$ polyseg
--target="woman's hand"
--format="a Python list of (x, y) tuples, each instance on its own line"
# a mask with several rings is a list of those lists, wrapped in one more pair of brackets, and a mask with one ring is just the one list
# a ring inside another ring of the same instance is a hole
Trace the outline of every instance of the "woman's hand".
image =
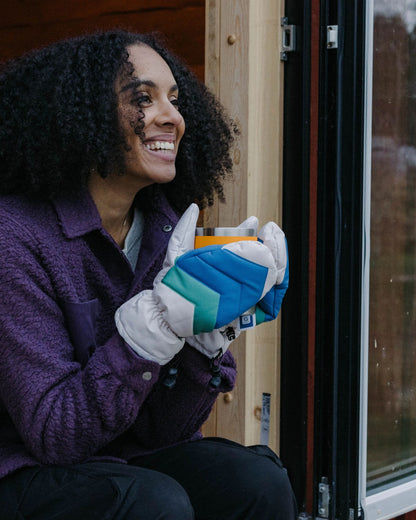
[(274, 254), (268, 246), (256, 241), (244, 241), (218, 246), (210, 246), (194, 250), (195, 229), (199, 211), (196, 205), (192, 204), (179, 221), (170, 240), (163, 268), (155, 280), (153, 290), (143, 291), (125, 303), (117, 310), (115, 318), (119, 333), (136, 352), (144, 358), (153, 360), (161, 364), (166, 364), (183, 346), (184, 338), (220, 329), (233, 321), (264, 297), (276, 283), (278, 276), (278, 268)]
[[(281, 307), (282, 301), (288, 287), (289, 277), (289, 267), (287, 247), (285, 236), (283, 232), (275, 222), (269, 222), (259, 232), (259, 239), (265, 246), (269, 248), (273, 256), (276, 268), (276, 278), (275, 283), (271, 288), (255, 306), (255, 312), (246, 316), (250, 319), (250, 327), (275, 319), (278, 315)], [(220, 350), (222, 355), (226, 352), (233, 340), (238, 337), (242, 329), (249, 328), (245, 325), (244, 316), (240, 317), (222, 328), (216, 329), (211, 332), (205, 332), (185, 338), (187, 342), (202, 353), (210, 358), (218, 356)], [(251, 217), (238, 227), (244, 227), (245, 223), (249, 224), (245, 227), (254, 227), (255, 223), (255, 217)]]

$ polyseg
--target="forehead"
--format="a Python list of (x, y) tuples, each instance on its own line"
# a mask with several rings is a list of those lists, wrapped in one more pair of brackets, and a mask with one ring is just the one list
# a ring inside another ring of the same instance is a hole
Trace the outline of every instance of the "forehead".
[(163, 82), (174, 83), (175, 81), (174, 77), (168, 65), (165, 61), (156, 51), (144, 44), (135, 44), (127, 47), (127, 51), (129, 55), (129, 61), (133, 66), (134, 69), (133, 76), (140, 79), (154, 80), (158, 84)]

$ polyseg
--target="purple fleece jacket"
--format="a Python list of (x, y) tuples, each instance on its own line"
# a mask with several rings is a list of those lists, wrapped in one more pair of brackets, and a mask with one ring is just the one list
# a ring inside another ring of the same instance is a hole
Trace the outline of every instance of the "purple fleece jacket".
[[(88, 460), (111, 459), (127, 461), (133, 457), (170, 445), (200, 438), (200, 427), (207, 418), (219, 392), (229, 391), (233, 386), (236, 374), (235, 362), (228, 351), (222, 361), (222, 385), (215, 389), (210, 386), (209, 360), (187, 344), (171, 363), (163, 367), (137, 356), (117, 332), (114, 322), (114, 311), (130, 297), (141, 290), (151, 288), (154, 278), (161, 268), (169, 238), (178, 218), (162, 196), (156, 210), (145, 217), (145, 231), (135, 273), (122, 252), (102, 226), (98, 212), (89, 194), (46, 202), (32, 201), (20, 196), (0, 197), (0, 478), (20, 467), (38, 465), (70, 464)], [(178, 370), (176, 385), (169, 390), (163, 383), (172, 362)]]

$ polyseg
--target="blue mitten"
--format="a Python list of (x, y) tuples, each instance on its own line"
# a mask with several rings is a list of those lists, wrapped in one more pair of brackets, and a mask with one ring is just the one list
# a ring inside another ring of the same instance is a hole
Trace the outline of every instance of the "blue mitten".
[(258, 237), (271, 251), (275, 260), (277, 269), (277, 276), (275, 285), (268, 292), (258, 303), (256, 307), (256, 324), (260, 324), (264, 322), (270, 321), (275, 319), (279, 313), (283, 299), (288, 287), (289, 281), (289, 265), (287, 244), (285, 236), (282, 230), (273, 222), (269, 222), (259, 232)]
[(218, 329), (230, 323), (263, 298), (276, 283), (277, 271), (274, 257), (270, 249), (259, 241), (244, 241), (218, 246), (211, 246), (194, 250), (195, 228), (199, 212), (198, 207), (193, 203), (184, 214), (176, 226), (169, 243), (165, 260), (161, 271), (155, 279), (153, 290), (143, 291), (124, 303), (117, 311), (115, 317), (117, 328), (120, 334), (133, 349), (144, 358), (153, 360), (164, 365), (182, 348), (185, 337)]
[(185, 337), (220, 328), (233, 321), (264, 297), (276, 282), (277, 276), (276, 264), (271, 251), (267, 246), (257, 241), (240, 241), (222, 245), (214, 245), (191, 250), (179, 257), (174, 264), (154, 287), (154, 295), (166, 320), (178, 336)]
[[(241, 332), (240, 323), (241, 317), (240, 317), (223, 327), (214, 330), (210, 332), (205, 332), (195, 335), (187, 337), (186, 342), (211, 359), (217, 356), (219, 352), (223, 355), (235, 339), (238, 338)], [(256, 216), (251, 216), (240, 224), (237, 228), (250, 229), (254, 229), (256, 236), (258, 225), (258, 220)]]
[[(269, 222), (259, 231), (259, 240), (270, 249), (274, 259), (276, 268), (276, 282), (273, 286), (256, 305), (254, 314), (250, 311), (227, 325), (211, 332), (203, 333), (185, 338), (188, 343), (205, 355), (211, 358), (216, 357), (220, 350), (223, 355), (229, 347), (232, 341), (238, 337), (241, 331), (267, 321), (275, 319), (279, 313), (283, 298), (288, 287), (289, 275), (288, 256), (286, 240), (283, 231), (273, 222)], [(251, 217), (244, 222), (238, 227), (252, 227), (257, 229), (257, 221), (256, 217)]]

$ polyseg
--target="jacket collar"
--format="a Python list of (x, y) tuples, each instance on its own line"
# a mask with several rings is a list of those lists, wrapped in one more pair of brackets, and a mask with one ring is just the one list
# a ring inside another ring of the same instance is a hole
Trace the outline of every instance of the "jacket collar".
[[(52, 201), (58, 216), (64, 235), (70, 239), (78, 237), (95, 230), (103, 230), (101, 218), (94, 202), (89, 192), (85, 189), (79, 193), (56, 197)], [(178, 220), (178, 216), (168, 202), (162, 191), (158, 189), (155, 212), (175, 226)]]
[(87, 189), (79, 193), (56, 197), (52, 201), (58, 216), (64, 235), (68, 238), (76, 238), (94, 230), (102, 229), (102, 224), (100, 216), (93, 200)]

